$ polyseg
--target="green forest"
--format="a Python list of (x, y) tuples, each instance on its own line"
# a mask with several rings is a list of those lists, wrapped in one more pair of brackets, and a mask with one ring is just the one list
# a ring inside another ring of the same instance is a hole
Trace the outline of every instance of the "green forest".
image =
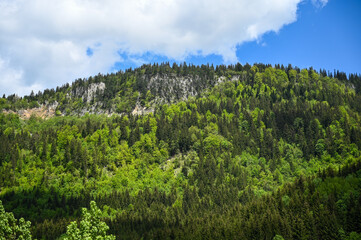
[[(24, 97), (13, 95), (0, 97), (0, 239), (230, 239), (332, 239), (353, 240), (361, 237), (361, 76), (337, 71), (331, 73), (324, 70), (302, 69), (293, 66), (254, 64), (221, 66), (176, 64), (163, 63), (143, 66), (111, 74), (95, 76)], [(43, 118), (35, 114), (23, 119), (18, 113), (27, 109), (49, 106), (56, 106), (53, 117)], [(104, 86), (88, 94), (90, 86)], [(148, 109), (140, 114), (134, 112), (135, 108)]]

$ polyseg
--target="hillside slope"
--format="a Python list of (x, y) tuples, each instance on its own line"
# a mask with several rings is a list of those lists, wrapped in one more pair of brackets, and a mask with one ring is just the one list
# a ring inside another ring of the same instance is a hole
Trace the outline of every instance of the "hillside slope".
[[(361, 104), (359, 77), (355, 75), (345, 78), (343, 74), (336, 72), (337, 78), (323, 72), (282, 66), (250, 65), (188, 67), (164, 64), (160, 66), (146, 66), (133, 70), (76, 81), (71, 85), (22, 98), (10, 96), (1, 100), (1, 109), (8, 111), (0, 114), (0, 196), (7, 211), (12, 211), (16, 217), (24, 217), (33, 223), (32, 233), (36, 238), (55, 239), (65, 232), (69, 221), (80, 218), (80, 208), (86, 206), (94, 199), (102, 209), (104, 219), (118, 239), (168, 239), (214, 239), (271, 239), (279, 234), (286, 239), (347, 239), (360, 233), (360, 223), (357, 217), (361, 204), (360, 192)], [(25, 121), (17, 114), (8, 112), (40, 106), (53, 106), (57, 116), (46, 119), (34, 116)]]

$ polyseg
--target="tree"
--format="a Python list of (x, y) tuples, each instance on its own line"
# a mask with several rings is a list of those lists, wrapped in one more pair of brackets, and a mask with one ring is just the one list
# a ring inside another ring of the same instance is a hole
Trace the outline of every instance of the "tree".
[(0, 199), (0, 240), (13, 240), (17, 239), (26, 240), (31, 240), (32, 238), (30, 231), (30, 227), (31, 223), (30, 221), (26, 221), (22, 218), (18, 221), (11, 212), (9, 213), (5, 212), (5, 210), (2, 204), (2, 202)]
[(284, 238), (283, 237), (279, 235), (274, 235), (276, 236), (272, 239), (275, 240), (284, 240)]
[(95, 201), (90, 201), (90, 209), (89, 211), (85, 208), (82, 209), (82, 218), (79, 228), (76, 221), (72, 222), (68, 225), (65, 240), (76, 240), (80, 239), (87, 240), (115, 240), (115, 236), (111, 235), (107, 235), (106, 232), (109, 228), (105, 223), (101, 221), (101, 211), (96, 205)]

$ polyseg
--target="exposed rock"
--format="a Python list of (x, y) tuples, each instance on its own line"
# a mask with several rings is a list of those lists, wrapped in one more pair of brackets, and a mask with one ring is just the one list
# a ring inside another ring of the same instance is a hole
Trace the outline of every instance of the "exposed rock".
[[(42, 106), (38, 108), (24, 109), (19, 110), (16, 112), (10, 110), (8, 111), (2, 111), (7, 114), (11, 113), (15, 113), (18, 114), (21, 119), (29, 119), (33, 114), (35, 117), (39, 117), (43, 119), (47, 119), (52, 117), (55, 116), (55, 111), (56, 107), (53, 106), (55, 106), (54, 104), (52, 105), (42, 105)], [(56, 104), (57, 107), (57, 102)]]
[(137, 104), (133, 111), (132, 110), (132, 115), (145, 115), (153, 112), (153, 110), (151, 109), (149, 109), (145, 107), (144, 108), (141, 106)]
[(185, 100), (191, 97), (197, 96), (199, 94), (205, 89), (216, 85), (226, 81), (235, 81), (239, 80), (242, 76), (236, 75), (229, 78), (224, 76), (211, 78), (201, 78), (200, 76), (196, 75), (177, 76), (176, 74), (158, 74), (148, 79), (144, 79), (144, 83), (148, 91), (149, 89), (153, 95), (156, 96), (157, 101), (156, 102), (157, 104), (162, 103), (172, 103), (181, 100)]
[(86, 92), (86, 95), (84, 96), (83, 94), (82, 98), (84, 101), (84, 97), (86, 97), (87, 103), (90, 103), (91, 101), (95, 96), (95, 95), (97, 92), (97, 90), (99, 94), (102, 94), (104, 92), (105, 88), (105, 83), (101, 82), (99, 83), (94, 83), (90, 84)]
[(184, 100), (192, 96), (196, 96), (199, 92), (205, 88), (199, 76), (178, 76), (174, 74), (168, 74), (160, 75), (158, 74), (145, 81), (147, 85), (147, 89), (151, 91), (153, 95), (159, 97), (157, 98), (163, 102), (174, 102), (178, 100)]
[(56, 111), (54, 110), (58, 107), (59, 103), (56, 101), (52, 102), (54, 103), (46, 104), (49, 110), (53, 110)]

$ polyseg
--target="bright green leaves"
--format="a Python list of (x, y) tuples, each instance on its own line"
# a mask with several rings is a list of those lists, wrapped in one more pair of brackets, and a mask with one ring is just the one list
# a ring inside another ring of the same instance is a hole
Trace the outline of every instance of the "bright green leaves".
[(297, 79), (301, 82), (299, 83), (306, 84), (308, 82), (309, 78), (308, 72), (307, 69), (302, 69), (300, 73), (299, 74), (299, 79)]
[(139, 158), (140, 160), (151, 164), (156, 163), (160, 163), (164, 161), (168, 158), (168, 152), (161, 149), (157, 146), (155, 136), (152, 136), (148, 134), (143, 134), (145, 135), (141, 135), (140, 140), (135, 143), (132, 147), (132, 152), (136, 158)]
[(60, 149), (65, 148), (66, 145), (71, 142), (71, 140), (78, 137), (79, 135), (78, 131), (78, 127), (74, 125), (75, 126), (70, 127), (69, 125), (64, 126), (61, 131), (60, 129), (58, 132), (58, 145)]
[(275, 240), (284, 240), (284, 238), (280, 235), (274, 235), (276, 236), (272, 239)]
[(204, 145), (204, 149), (206, 153), (210, 153), (214, 154), (217, 152), (221, 153), (225, 152), (229, 152), (232, 151), (233, 146), (232, 145), (227, 139), (220, 135), (210, 134), (209, 136), (205, 138), (203, 143)]
[(115, 236), (111, 235), (107, 235), (106, 232), (110, 229), (105, 223), (101, 221), (102, 212), (96, 205), (95, 201), (91, 201), (90, 206), (90, 210), (83, 208), (82, 211), (82, 219), (78, 227), (77, 222), (72, 222), (67, 228), (67, 237), (65, 237), (65, 240), (80, 240), (78, 239), (87, 240), (115, 240)]
[(31, 223), (28, 221), (26, 221), (22, 218), (18, 221), (10, 211), (10, 213), (6, 212), (5, 211), (1, 200), (0, 203), (0, 240), (13, 240), (17, 239), (22, 240), (30, 240), (32, 239), (30, 231), (30, 227)]
[[(101, 221), (102, 214), (101, 210), (97, 207), (95, 202), (93, 200), (90, 204), (90, 210), (83, 208), (82, 211), (82, 219), (80, 222), (79, 227), (76, 221), (71, 223), (68, 225), (65, 240), (115, 240), (115, 236), (111, 235), (106, 235), (109, 228), (103, 221)], [(30, 227), (31, 223), (28, 221), (26, 221), (22, 218), (18, 221), (11, 212), (9, 213), (5, 211), (1, 201), (0, 202), (0, 240), (31, 240), (32, 238), (30, 231)]]

